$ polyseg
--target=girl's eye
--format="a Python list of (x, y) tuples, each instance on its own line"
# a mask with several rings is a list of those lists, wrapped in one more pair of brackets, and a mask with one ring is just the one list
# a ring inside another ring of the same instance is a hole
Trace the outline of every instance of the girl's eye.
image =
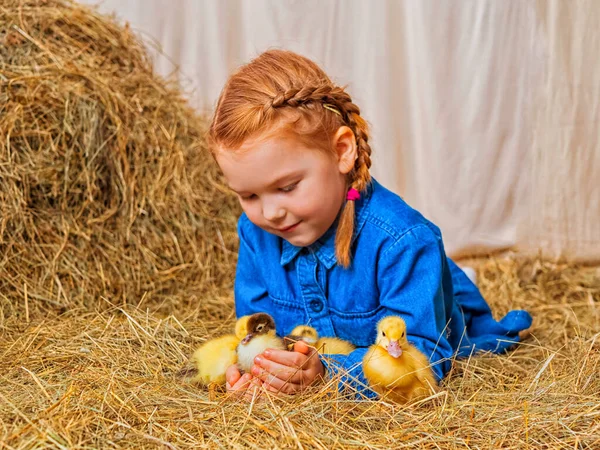
[(240, 196), (241, 199), (245, 201), (247, 201), (255, 199), (257, 196), (255, 194), (251, 194), (251, 195), (244, 196)]
[(297, 187), (298, 183), (298, 182), (291, 184), (287, 186), (280, 188), (280, 191), (285, 192), (290, 192), (294, 190)]

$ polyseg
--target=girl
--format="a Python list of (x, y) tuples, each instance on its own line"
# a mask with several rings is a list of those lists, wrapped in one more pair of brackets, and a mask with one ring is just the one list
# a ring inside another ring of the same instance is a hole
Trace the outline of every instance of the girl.
[(209, 145), (232, 190), (236, 192), (244, 212), (237, 223), (240, 242), (235, 287), (236, 316), (265, 311), (275, 318), (278, 335), (286, 335), (298, 324), (310, 324), (323, 336), (335, 336), (350, 341), (358, 348), (348, 356), (333, 355), (326, 366), (304, 342), (297, 342), (293, 352), (268, 350), (257, 357), (251, 372), (242, 376), (234, 365), (227, 372), (227, 388), (242, 392), (250, 385), (262, 385), (273, 392), (297, 393), (329, 371), (345, 370), (343, 382), (352, 384), (357, 391), (368, 396), (375, 395), (367, 388), (360, 364), (367, 348), (375, 342), (377, 322), (386, 315), (401, 315), (405, 320), (410, 340), (429, 358), (438, 381), (450, 370), (452, 355), (469, 355), (475, 351), (503, 352), (519, 340), (518, 332), (529, 327), (532, 319), (525, 311), (512, 311), (498, 323), (477, 288), (446, 254), (439, 229), (370, 176), (371, 156), (368, 126), (345, 89), (335, 85), (313, 61), (289, 51), (271, 50), (260, 55), (229, 78), (220, 96), (209, 131)]

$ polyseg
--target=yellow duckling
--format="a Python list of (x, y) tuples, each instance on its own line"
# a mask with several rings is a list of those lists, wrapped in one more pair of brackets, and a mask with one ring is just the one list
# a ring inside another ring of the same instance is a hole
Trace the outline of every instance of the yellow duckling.
[(377, 342), (369, 348), (363, 360), (363, 369), (366, 377), (373, 390), (379, 394), (393, 401), (400, 403), (407, 403), (430, 395), (436, 391), (437, 383), (430, 366), (429, 359), (415, 347), (408, 342), (406, 335), (406, 325), (403, 319), (397, 316), (389, 316), (381, 320), (377, 326)]
[(225, 385), (226, 382), (225, 375), (227, 368), (237, 362), (237, 346), (247, 333), (246, 328), (249, 316), (244, 316), (236, 321), (235, 328), (235, 334), (229, 334), (213, 339), (209, 340), (196, 349), (190, 360), (192, 367), (187, 371), (186, 375), (193, 375), (190, 381), (204, 385)]
[(320, 354), (342, 354), (347, 355), (355, 350), (355, 346), (349, 342), (335, 337), (323, 337), (319, 338), (318, 333), (316, 329), (307, 325), (299, 325), (293, 329), (291, 333), (285, 338), (288, 343), (288, 349), (292, 349), (295, 342), (299, 340), (302, 340), (308, 344), (315, 347)]
[(287, 350), (283, 340), (276, 335), (275, 323), (273, 319), (269, 314), (263, 313), (257, 313), (249, 316), (246, 326), (246, 334), (237, 347), (238, 367), (245, 372), (249, 372), (254, 362), (254, 358), (268, 348)]
[(292, 351), (295, 343), (296, 342), (301, 340), (312, 346), (316, 346), (318, 339), (318, 333), (316, 329), (307, 325), (299, 325), (294, 328), (291, 333), (285, 336), (284, 340), (289, 350)]

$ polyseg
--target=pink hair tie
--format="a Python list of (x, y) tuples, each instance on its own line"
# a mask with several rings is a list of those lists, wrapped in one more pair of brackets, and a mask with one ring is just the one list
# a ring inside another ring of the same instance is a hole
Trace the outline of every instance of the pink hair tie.
[(353, 201), (361, 199), (360, 198), (360, 194), (356, 189), (352, 188), (351, 187), (348, 191), (346, 199), (349, 201)]

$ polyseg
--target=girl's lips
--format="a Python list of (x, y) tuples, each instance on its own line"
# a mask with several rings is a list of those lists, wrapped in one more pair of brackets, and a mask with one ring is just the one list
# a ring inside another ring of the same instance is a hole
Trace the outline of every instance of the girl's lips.
[(299, 224), (300, 222), (297, 223), (288, 227), (277, 230), (280, 232), (287, 232), (291, 231), (296, 228)]

